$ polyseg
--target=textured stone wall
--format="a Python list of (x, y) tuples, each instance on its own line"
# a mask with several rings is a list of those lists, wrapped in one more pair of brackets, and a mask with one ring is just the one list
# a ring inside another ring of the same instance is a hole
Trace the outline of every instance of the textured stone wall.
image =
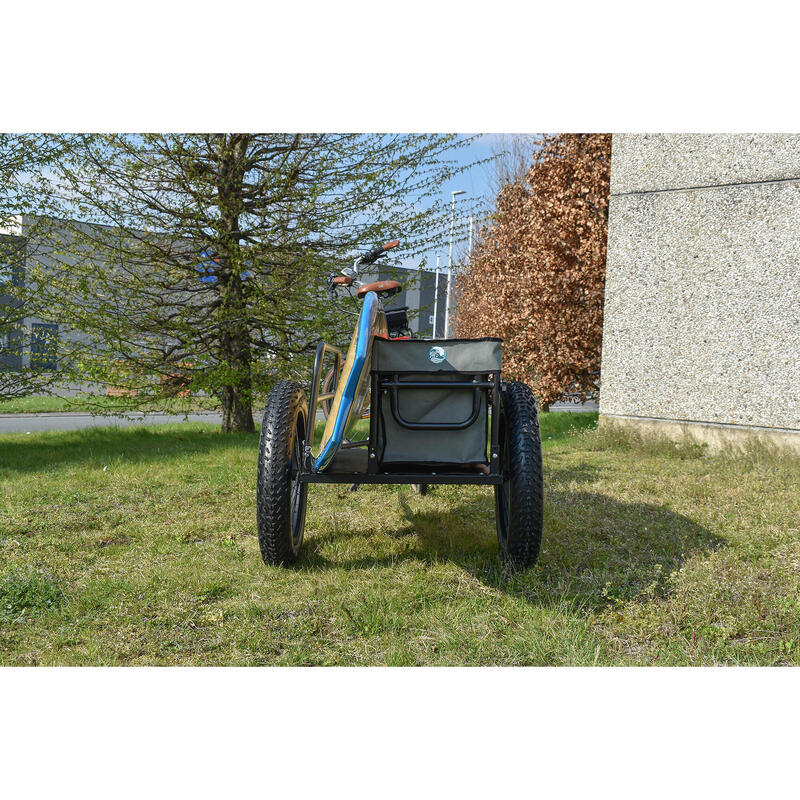
[(751, 135), (625, 134), (613, 136), (611, 193), (600, 409), (602, 417), (646, 418), (800, 431), (800, 135)]

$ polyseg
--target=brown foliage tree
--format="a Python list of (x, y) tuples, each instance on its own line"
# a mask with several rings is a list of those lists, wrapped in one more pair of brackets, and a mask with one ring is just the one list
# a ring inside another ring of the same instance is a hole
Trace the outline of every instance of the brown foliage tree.
[(610, 172), (611, 134), (559, 134), (544, 136), (526, 177), (503, 187), (498, 195), (496, 212), (488, 226), (481, 230), (467, 270), (458, 279), (457, 335), (461, 337), (498, 336), (504, 339), (504, 371), (508, 377), (529, 383), (545, 407), (566, 393), (581, 400), (597, 396), (599, 384)]

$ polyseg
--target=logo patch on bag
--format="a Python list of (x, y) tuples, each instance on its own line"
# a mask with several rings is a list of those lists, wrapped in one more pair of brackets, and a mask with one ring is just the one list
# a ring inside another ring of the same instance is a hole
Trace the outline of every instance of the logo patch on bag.
[(446, 357), (446, 353), (445, 349), (440, 346), (434, 346), (430, 348), (428, 354), (428, 358), (431, 362), (435, 364), (439, 364), (443, 362)]

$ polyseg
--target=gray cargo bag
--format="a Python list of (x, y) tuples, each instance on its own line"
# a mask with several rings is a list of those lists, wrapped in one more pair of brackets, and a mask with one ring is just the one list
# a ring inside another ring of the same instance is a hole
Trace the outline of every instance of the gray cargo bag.
[(377, 458), (381, 468), (422, 465), (430, 467), (446, 465), (467, 466), (487, 463), (488, 414), (487, 401), (491, 391), (486, 385), (491, 376), (499, 375), (501, 368), (501, 340), (493, 338), (480, 339), (388, 340), (376, 338), (373, 345), (372, 364), (373, 380), (377, 380), (378, 398), (373, 393), (372, 412), (378, 414)]

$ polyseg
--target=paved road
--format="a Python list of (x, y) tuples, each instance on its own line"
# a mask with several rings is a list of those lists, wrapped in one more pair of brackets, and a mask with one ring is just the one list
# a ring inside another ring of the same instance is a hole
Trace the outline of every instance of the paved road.
[[(205, 422), (213, 424), (221, 424), (221, 414), (217, 412), (199, 412), (186, 415), (157, 413), (129, 412), (117, 415), (93, 415), (87, 412), (60, 412), (55, 413), (21, 414), (0, 414), (0, 433), (23, 433), (53, 430), (69, 431), (95, 427), (128, 427), (142, 425), (189, 422)], [(597, 410), (597, 403), (588, 403), (583, 405), (565, 404), (552, 404), (551, 411), (587, 412)], [(260, 414), (254, 414), (254, 419), (257, 425), (261, 420)], [(316, 418), (325, 419), (319, 411)]]
[(555, 412), (562, 412), (585, 413), (598, 411), (598, 402), (590, 400), (583, 404), (567, 403), (553, 403), (550, 407), (550, 411)]
[(55, 430), (68, 431), (94, 427), (104, 427), (111, 426), (126, 427), (167, 423), (196, 422), (221, 423), (221, 414), (217, 412), (199, 412), (186, 415), (157, 413), (129, 412), (117, 415), (94, 415), (85, 412), (16, 414), (0, 414), (0, 433), (22, 433)]

